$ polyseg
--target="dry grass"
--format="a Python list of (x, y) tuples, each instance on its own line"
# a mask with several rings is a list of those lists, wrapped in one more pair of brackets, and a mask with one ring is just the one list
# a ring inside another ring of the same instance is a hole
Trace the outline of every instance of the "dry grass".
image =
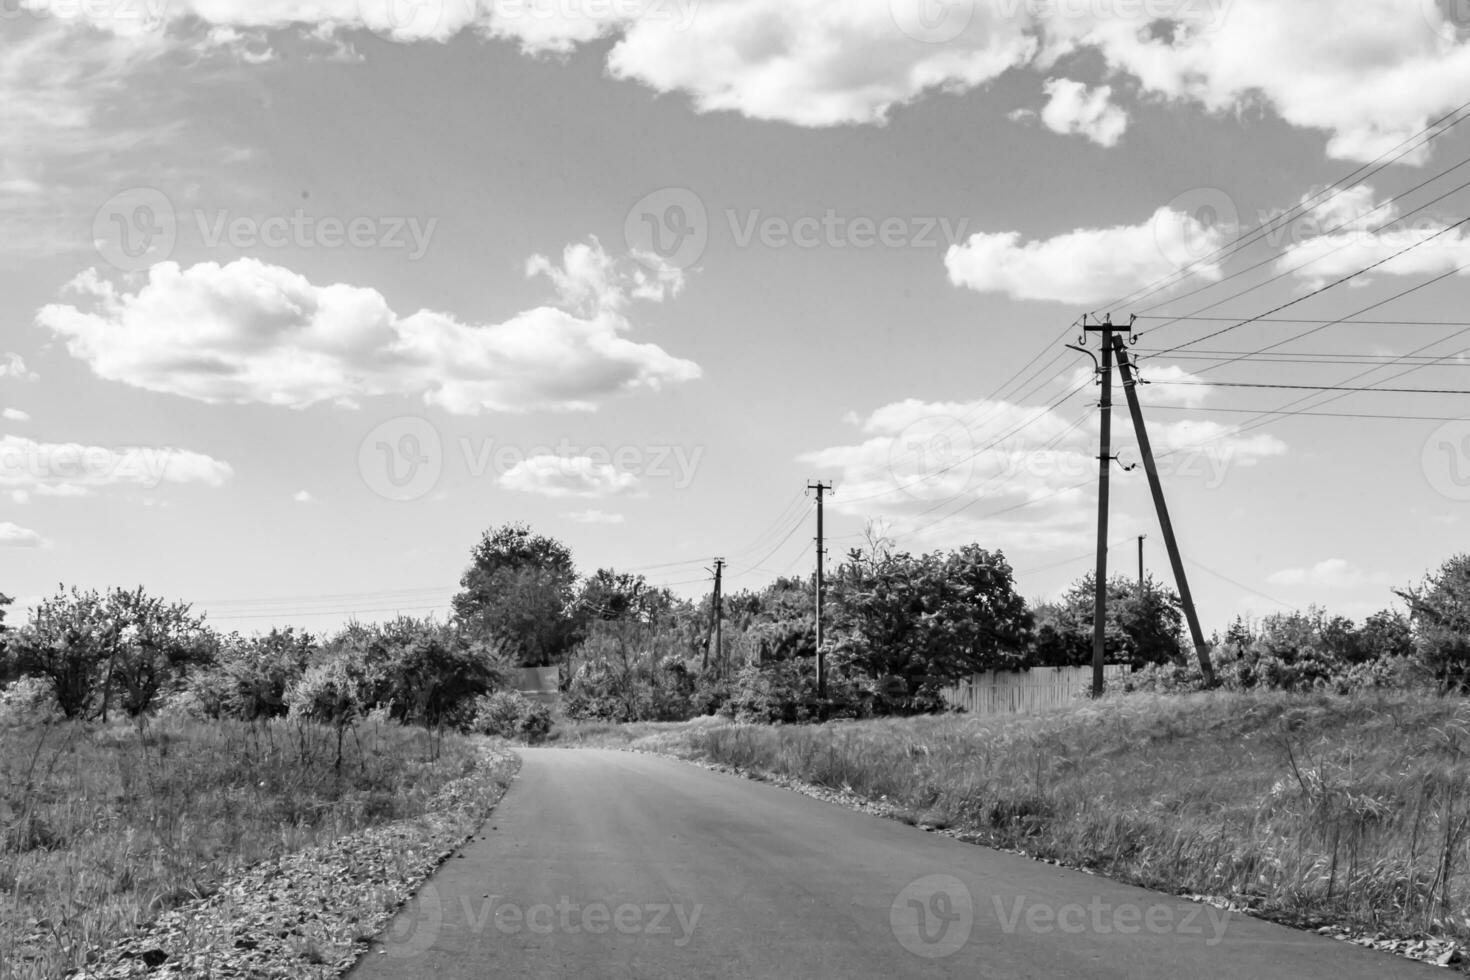
[(924, 718), (776, 728), (727, 724), (643, 734), (631, 746), (776, 773), (894, 803), (917, 821), (971, 831), (983, 839), (1160, 889), (1227, 896), (1300, 925), (1339, 924), (1392, 935), (1470, 938), (1470, 702), (1401, 692), (1344, 697), (1220, 692), (1187, 696), (1128, 695), (1031, 716), (996, 719)]
[(211, 892), (227, 871), (381, 823), (422, 814), (436, 790), (475, 768), (474, 748), (462, 738), (431, 739), (425, 731), (368, 721), (346, 739), (342, 769), (335, 769), (336, 736), (331, 730), (294, 723), (203, 723), (172, 719), (148, 725), (59, 723), (0, 728), (0, 980), (56, 977), (168, 908)]

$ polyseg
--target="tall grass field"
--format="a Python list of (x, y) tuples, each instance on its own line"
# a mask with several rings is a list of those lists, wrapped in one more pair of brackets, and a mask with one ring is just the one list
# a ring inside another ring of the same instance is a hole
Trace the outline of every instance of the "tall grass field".
[(59, 977), (117, 938), (187, 899), (209, 895), (228, 871), (377, 824), (421, 815), (438, 789), (475, 769), (475, 753), (470, 740), (368, 719), (345, 740), (341, 765), (335, 765), (337, 737), (333, 729), (296, 721), (204, 722), (170, 718), (148, 724), (55, 722), (0, 726), (0, 980)]

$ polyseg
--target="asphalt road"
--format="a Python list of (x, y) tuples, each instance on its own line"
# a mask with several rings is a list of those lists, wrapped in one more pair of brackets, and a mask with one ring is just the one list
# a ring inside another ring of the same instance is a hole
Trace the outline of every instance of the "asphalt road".
[(600, 750), (526, 749), (521, 774), (478, 837), (430, 880), (350, 975), (355, 980), (495, 980), (503, 978), (815, 978), (893, 980), (906, 977), (1167, 978), (1386, 980), (1447, 975), (1440, 969), (961, 842), (777, 788), (663, 758)]

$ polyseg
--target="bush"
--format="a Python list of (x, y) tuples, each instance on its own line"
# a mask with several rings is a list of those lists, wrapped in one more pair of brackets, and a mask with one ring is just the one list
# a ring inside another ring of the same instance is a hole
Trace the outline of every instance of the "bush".
[(514, 691), (501, 691), (482, 696), (476, 702), (471, 728), (475, 733), (538, 744), (549, 736), (553, 723), (548, 707)]
[(25, 677), (17, 680), (0, 691), (0, 725), (23, 725), (60, 719), (63, 715), (54, 695), (52, 685), (45, 679), (38, 677)]

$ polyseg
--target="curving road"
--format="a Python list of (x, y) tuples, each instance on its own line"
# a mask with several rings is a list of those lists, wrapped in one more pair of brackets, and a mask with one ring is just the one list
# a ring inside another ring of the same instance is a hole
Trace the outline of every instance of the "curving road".
[(524, 749), (522, 772), (478, 837), (434, 876), (350, 975), (357, 980), (488, 980), (504, 978), (815, 978), (893, 980), (907, 977), (1166, 978), (1386, 980), (1444, 975), (1435, 968), (950, 839), (776, 788), (659, 757), (601, 750)]

